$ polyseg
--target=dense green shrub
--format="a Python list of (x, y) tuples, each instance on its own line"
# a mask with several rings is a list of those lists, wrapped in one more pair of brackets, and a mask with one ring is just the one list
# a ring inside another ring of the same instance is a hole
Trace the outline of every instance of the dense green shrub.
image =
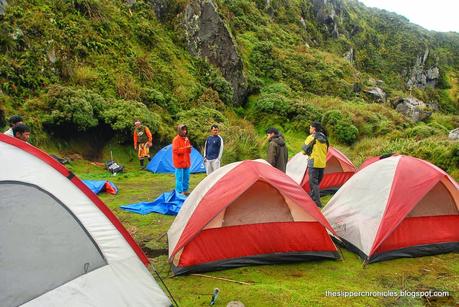
[(68, 87), (54, 86), (50, 88), (47, 94), (40, 99), (30, 100), (27, 105), (28, 109), (33, 113), (38, 112), (39, 116), (44, 127), (52, 131), (55, 131), (68, 129), (72, 131), (87, 131), (88, 129), (97, 127), (102, 123), (107, 124), (113, 131), (121, 132), (124, 136), (131, 131), (135, 119), (139, 119), (149, 126), (152, 131), (156, 131), (160, 123), (160, 118), (148, 110), (146, 106), (140, 102), (114, 99), (105, 99), (93, 91), (89, 90)]
[(98, 120), (101, 111), (105, 104), (104, 98), (97, 94), (89, 90), (70, 88), (58, 86), (54, 86), (50, 88), (43, 102), (37, 101), (30, 101), (28, 107), (34, 110), (40, 110), (39, 115), (44, 126), (53, 129), (60, 129), (60, 127), (65, 127), (79, 131), (85, 131), (98, 125)]
[(203, 147), (205, 140), (209, 134), (210, 128), (212, 124), (225, 125), (228, 121), (226, 117), (220, 112), (216, 110), (205, 107), (201, 107), (197, 108), (193, 108), (189, 110), (181, 112), (177, 114), (177, 124), (183, 124), (187, 125), (189, 132), (189, 136), (192, 143), (195, 147), (199, 148)]
[(352, 145), (357, 139), (359, 134), (359, 130), (354, 125), (349, 122), (344, 120), (341, 120), (337, 122), (336, 126), (334, 126), (332, 132), (337, 140), (342, 143), (349, 145)]
[(322, 125), (326, 128), (329, 134), (335, 137), (337, 141), (348, 145), (352, 145), (357, 139), (359, 135), (359, 131), (357, 127), (353, 125), (351, 120), (349, 116), (337, 110), (333, 110), (326, 112), (323, 116), (322, 121)]
[(226, 80), (224, 78), (219, 70), (214, 66), (204, 59), (195, 59), (195, 63), (198, 77), (205, 87), (209, 87), (216, 91), (219, 95), (221, 100), (227, 105), (232, 105), (233, 99), (233, 90), (230, 83)]
[(430, 126), (424, 124), (420, 124), (412, 128), (407, 129), (405, 133), (407, 137), (409, 137), (417, 139), (417, 140), (427, 138), (434, 135), (438, 133), (438, 130)]

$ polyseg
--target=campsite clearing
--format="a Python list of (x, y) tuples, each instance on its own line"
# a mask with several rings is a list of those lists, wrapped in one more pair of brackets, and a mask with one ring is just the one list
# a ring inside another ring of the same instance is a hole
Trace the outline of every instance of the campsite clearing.
[[(249, 283), (248, 285), (198, 276), (189, 276), (171, 277), (166, 254), (150, 259), (181, 306), (209, 306), (214, 287), (221, 290), (215, 306), (225, 306), (229, 301), (239, 300), (247, 306), (306, 306), (310, 305), (333, 306), (339, 305), (368, 306), (456, 306), (459, 302), (459, 255), (454, 253), (441, 255), (407, 259), (399, 259), (371, 264), (363, 268), (362, 263), (358, 256), (342, 248), (344, 261), (336, 261), (328, 260), (289, 264), (256, 266), (204, 273), (205, 275)], [(135, 163), (127, 165), (127, 173), (111, 176), (103, 169), (83, 161), (72, 162), (71, 168), (77, 175), (86, 179), (103, 179), (112, 181), (121, 189), (118, 195), (101, 194), (101, 198), (106, 203), (134, 237), (138, 244), (152, 250), (167, 249), (166, 236), (162, 236), (172, 223), (174, 217), (156, 214), (140, 215), (122, 211), (119, 206), (124, 204), (153, 199), (165, 191), (171, 190), (174, 186), (174, 178), (172, 174), (155, 174), (137, 170)], [(448, 291), (450, 295), (442, 297), (412, 297), (428, 290), (437, 291)], [(206, 175), (191, 175), (191, 187), (195, 187)], [(392, 296), (380, 296), (388, 291), (396, 291), (398, 295)], [(358, 297), (332, 296), (339, 295), (363, 295)], [(381, 292), (383, 293), (357, 293), (359, 291)], [(327, 201), (331, 198), (327, 197), (323, 201)], [(373, 297), (367, 295), (378, 295)]]

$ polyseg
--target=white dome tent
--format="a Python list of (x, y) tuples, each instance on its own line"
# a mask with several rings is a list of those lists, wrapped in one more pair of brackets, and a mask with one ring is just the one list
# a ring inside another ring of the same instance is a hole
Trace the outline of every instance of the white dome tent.
[(123, 226), (97, 196), (93, 193), (75, 176), (51, 157), (38, 149), (24, 142), (2, 134), (0, 140), (0, 306), (171, 306), (169, 300), (155, 281), (147, 269), (148, 260)]
[(362, 169), (343, 185), (322, 211), (340, 238), (348, 248), (357, 253), (368, 263), (403, 257), (413, 257), (459, 251), (459, 186), (456, 181), (441, 169), (425, 161), (412, 157), (399, 155), (380, 160)]

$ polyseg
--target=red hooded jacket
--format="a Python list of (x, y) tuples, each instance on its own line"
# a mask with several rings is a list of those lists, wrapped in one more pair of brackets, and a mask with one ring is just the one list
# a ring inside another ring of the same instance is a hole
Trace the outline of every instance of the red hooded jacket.
[(172, 144), (173, 158), (173, 162), (175, 167), (178, 168), (189, 168), (191, 165), (190, 159), (191, 149), (191, 145), (189, 140), (188, 137), (182, 137), (178, 134), (173, 140)]

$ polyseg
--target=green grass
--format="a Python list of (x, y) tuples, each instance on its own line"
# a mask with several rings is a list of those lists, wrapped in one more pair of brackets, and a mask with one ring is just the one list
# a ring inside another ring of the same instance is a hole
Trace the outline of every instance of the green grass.
[[(229, 301), (238, 300), (249, 306), (335, 306), (340, 305), (369, 306), (454, 306), (459, 303), (459, 254), (448, 254), (410, 259), (398, 259), (369, 265), (363, 268), (361, 260), (354, 254), (343, 249), (344, 260), (340, 261), (325, 260), (292, 264), (253, 266), (215, 272), (204, 273), (206, 275), (250, 283), (246, 285), (198, 276), (188, 276), (172, 277), (166, 255), (161, 255), (150, 259), (181, 306), (208, 306), (214, 288), (218, 287), (221, 291), (215, 306), (225, 306)], [(159, 250), (160, 253), (167, 249), (167, 237), (160, 237), (166, 232), (173, 221), (174, 217), (155, 214), (141, 215), (125, 212), (119, 209), (120, 205), (141, 201), (152, 200), (164, 192), (174, 188), (174, 178), (172, 174), (160, 175), (138, 170), (137, 164), (133, 162), (126, 165), (127, 173), (111, 176), (104, 169), (84, 161), (72, 162), (71, 169), (82, 179), (104, 179), (112, 181), (118, 186), (120, 191), (118, 195), (101, 194), (101, 198), (121, 221), (144, 251)], [(324, 291), (390, 291), (402, 290), (415, 291), (437, 290), (450, 292), (450, 296), (445, 298), (432, 298), (428, 301), (422, 298), (398, 297), (361, 297), (347, 298), (326, 296)], [(205, 176), (192, 174), (191, 179), (191, 188), (195, 187)], [(330, 198), (323, 198), (325, 203)]]

